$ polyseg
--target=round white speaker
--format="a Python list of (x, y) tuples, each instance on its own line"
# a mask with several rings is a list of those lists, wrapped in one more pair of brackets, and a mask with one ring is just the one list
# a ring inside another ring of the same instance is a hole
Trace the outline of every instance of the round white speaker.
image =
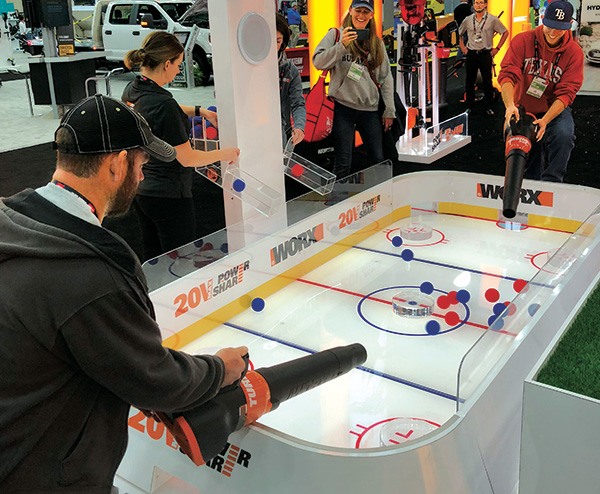
[(245, 60), (252, 64), (259, 64), (267, 57), (272, 43), (272, 36), (267, 22), (263, 16), (257, 12), (249, 12), (242, 17), (238, 26), (237, 33), (238, 47)]

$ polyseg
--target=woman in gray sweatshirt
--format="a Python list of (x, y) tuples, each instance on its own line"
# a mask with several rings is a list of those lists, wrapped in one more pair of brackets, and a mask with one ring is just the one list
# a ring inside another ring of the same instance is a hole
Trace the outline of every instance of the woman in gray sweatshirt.
[[(339, 179), (350, 174), (355, 128), (359, 131), (362, 139), (366, 146), (371, 163), (376, 164), (385, 160), (382, 145), (382, 133), (390, 128), (395, 116), (393, 79), (391, 74), (390, 65), (383, 42), (377, 34), (375, 25), (373, 0), (353, 0), (340, 30), (340, 36), (337, 36), (334, 30), (330, 30), (317, 47), (313, 56), (313, 65), (320, 70), (330, 70), (329, 96), (336, 100), (332, 133), (334, 138), (335, 160), (333, 172)], [(358, 35), (355, 29), (369, 29), (369, 40), (357, 40)], [(379, 85), (385, 107), (382, 119), (379, 115), (378, 110), (380, 94)], [(336, 44), (336, 36), (340, 40)], [(372, 79), (369, 68), (373, 75)]]

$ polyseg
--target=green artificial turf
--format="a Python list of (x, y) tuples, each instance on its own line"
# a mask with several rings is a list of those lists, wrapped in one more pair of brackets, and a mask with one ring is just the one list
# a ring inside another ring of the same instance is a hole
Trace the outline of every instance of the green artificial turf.
[(538, 374), (536, 381), (600, 400), (600, 285), (597, 285), (548, 360)]

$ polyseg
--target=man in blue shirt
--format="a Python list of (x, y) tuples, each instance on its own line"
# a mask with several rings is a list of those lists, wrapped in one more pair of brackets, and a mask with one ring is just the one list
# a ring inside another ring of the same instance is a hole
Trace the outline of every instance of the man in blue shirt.
[(291, 35), (289, 47), (292, 48), (296, 48), (299, 37), (301, 20), (301, 16), (296, 9), (298, 9), (297, 2), (293, 2), (290, 7), (292, 7), (288, 10), (287, 17)]

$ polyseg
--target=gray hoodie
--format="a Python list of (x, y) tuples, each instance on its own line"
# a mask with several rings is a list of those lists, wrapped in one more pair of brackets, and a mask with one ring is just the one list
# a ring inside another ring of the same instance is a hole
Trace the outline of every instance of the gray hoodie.
[[(377, 111), (379, 103), (379, 92), (377, 87), (370, 76), (364, 60), (360, 59), (353, 60), (352, 55), (341, 42), (341, 29), (339, 36), (339, 42), (335, 42), (336, 34), (335, 30), (331, 29), (318, 45), (313, 56), (313, 65), (320, 70), (330, 70), (329, 96), (344, 105), (356, 110), (367, 111)], [(381, 92), (385, 105), (384, 118), (395, 118), (393, 78), (392, 78), (388, 56), (384, 49), (384, 62), (373, 71), (376, 79), (381, 86)], [(348, 71), (354, 61), (363, 66), (364, 70), (359, 81), (355, 82), (347, 77)]]
[[(285, 53), (282, 53), (279, 58), (279, 65), (280, 95), (283, 141), (284, 147), (287, 141), (287, 135), (291, 133), (293, 129), (297, 128), (304, 131), (306, 123), (306, 117), (305, 100), (303, 96), (302, 81), (298, 70), (294, 64), (287, 57)], [(291, 121), (293, 117), (293, 128)]]

